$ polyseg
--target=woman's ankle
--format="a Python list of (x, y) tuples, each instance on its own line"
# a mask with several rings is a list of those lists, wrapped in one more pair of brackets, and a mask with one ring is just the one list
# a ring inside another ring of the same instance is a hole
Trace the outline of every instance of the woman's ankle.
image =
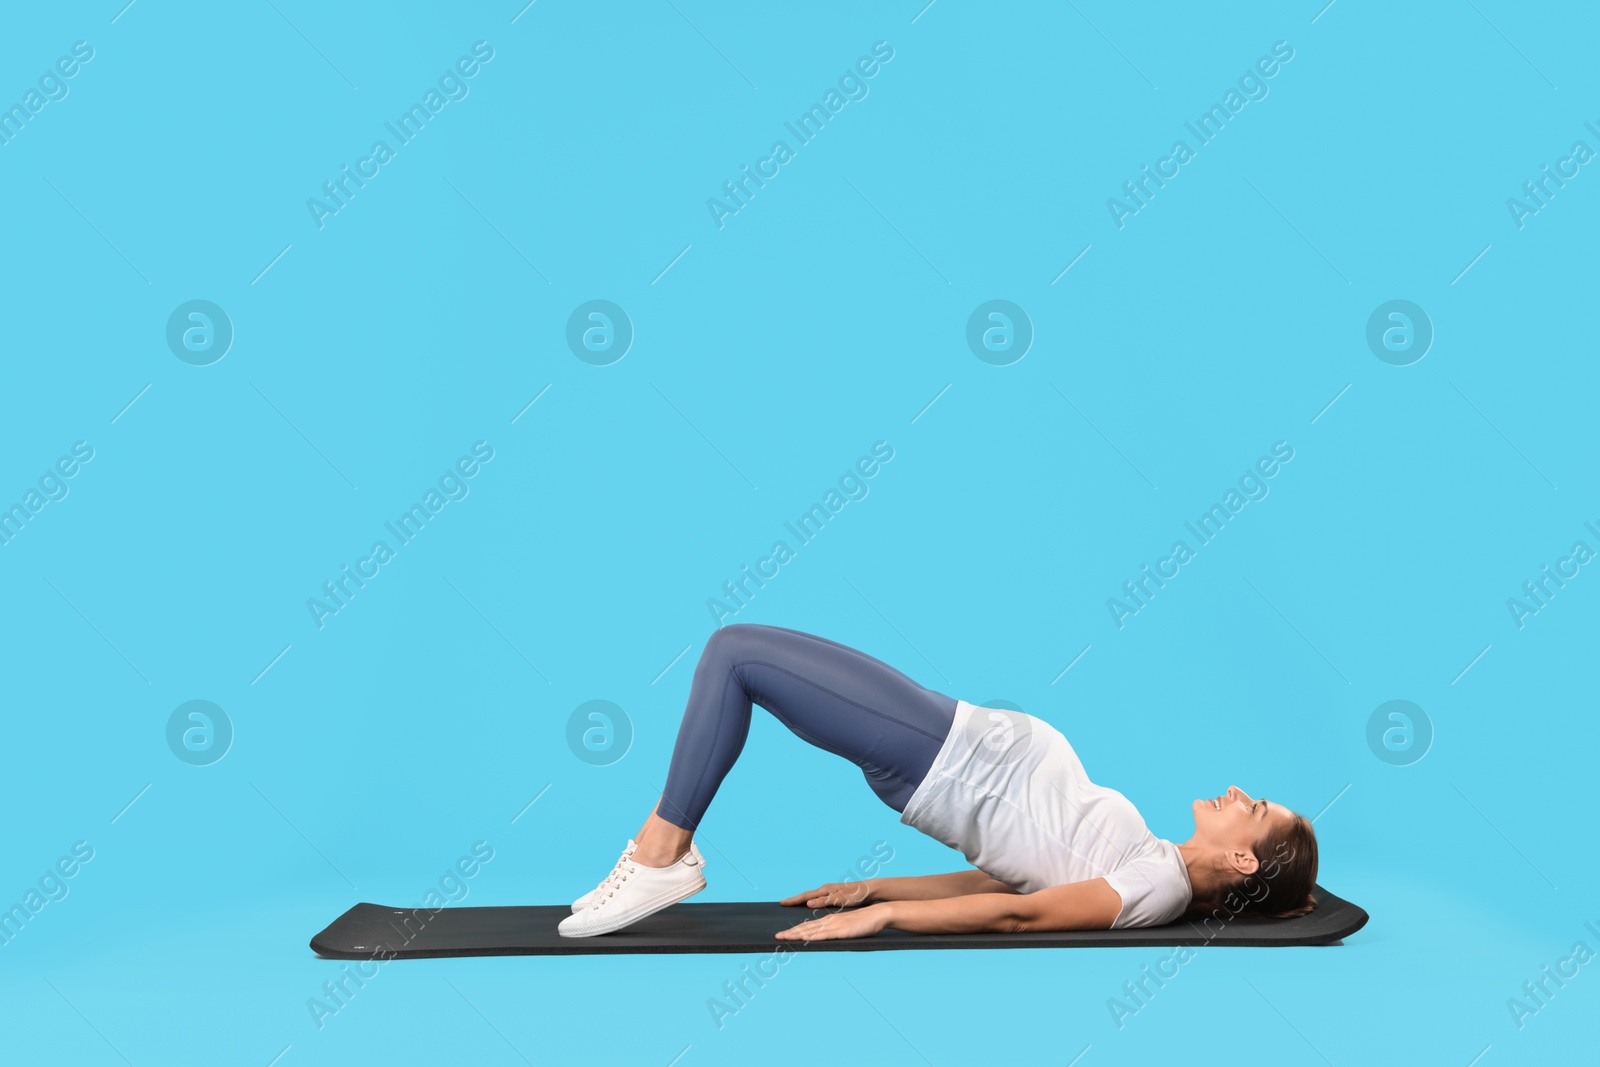
[(632, 858), (634, 862), (646, 867), (659, 868), (670, 866), (689, 852), (688, 842), (679, 847), (669, 844), (661, 844), (658, 839), (637, 846)]
[(636, 839), (634, 861), (648, 867), (663, 867), (671, 865), (688, 852), (693, 836), (692, 831), (680, 827), (652, 814)]

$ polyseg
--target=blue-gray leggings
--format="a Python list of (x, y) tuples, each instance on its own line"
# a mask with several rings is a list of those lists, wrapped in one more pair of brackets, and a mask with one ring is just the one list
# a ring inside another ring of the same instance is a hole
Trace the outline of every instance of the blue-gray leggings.
[(732, 624), (717, 629), (707, 641), (696, 668), (657, 815), (682, 828), (694, 830), (746, 742), (753, 703), (761, 705), (802, 740), (858, 764), (877, 797), (901, 812), (930, 767), (954, 721), (957, 699), (926, 688), (890, 666), (855, 649), (805, 632), (761, 624)]

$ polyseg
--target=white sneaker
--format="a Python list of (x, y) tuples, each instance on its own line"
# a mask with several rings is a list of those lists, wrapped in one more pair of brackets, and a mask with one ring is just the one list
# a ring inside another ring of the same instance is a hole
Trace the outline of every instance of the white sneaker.
[(691, 849), (668, 867), (654, 868), (635, 862), (630, 854), (620, 861), (613, 873), (596, 891), (596, 900), (586, 908), (563, 919), (558, 927), (559, 934), (568, 937), (583, 937), (604, 934), (623, 928), (701, 891), (706, 885), (701, 862), (695, 850)]
[(609, 884), (612, 878), (633, 853), (636, 847), (636, 842), (630, 837), (619, 859), (610, 872), (596, 887), (581, 896), (571, 904), (571, 911), (575, 913), (593, 904), (598, 894), (602, 892)]
[[(627, 846), (610, 874), (594, 889), (584, 894), (572, 903), (571, 910), (575, 913), (587, 908), (595, 902), (597, 895), (604, 890), (624, 861), (630, 858), (636, 846), (634, 839), (629, 839)], [(695, 844), (691, 841), (690, 852), (697, 858), (703, 872), (706, 862)]]

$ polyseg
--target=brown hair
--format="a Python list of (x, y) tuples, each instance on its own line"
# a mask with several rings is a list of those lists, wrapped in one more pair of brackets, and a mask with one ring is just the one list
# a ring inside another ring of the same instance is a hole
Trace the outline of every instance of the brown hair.
[[(1253, 844), (1253, 852), (1261, 862), (1256, 872), (1218, 890), (1219, 899), (1194, 899), (1186, 913), (1190, 918), (1222, 910), (1229, 915), (1240, 914), (1285, 919), (1307, 915), (1317, 906), (1312, 892), (1318, 873), (1318, 850), (1313, 828), (1304, 816), (1295, 814), (1285, 827), (1271, 829)], [(1265, 893), (1257, 887), (1266, 883)]]

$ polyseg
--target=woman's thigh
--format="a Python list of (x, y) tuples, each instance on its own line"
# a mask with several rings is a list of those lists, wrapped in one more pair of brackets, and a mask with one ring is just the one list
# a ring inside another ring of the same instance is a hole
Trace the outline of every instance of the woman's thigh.
[(921, 779), (950, 730), (956, 699), (925, 687), (893, 667), (854, 648), (802, 631), (759, 624), (734, 624), (717, 631), (715, 654), (736, 674), (746, 694), (809, 743), (904, 778)]

